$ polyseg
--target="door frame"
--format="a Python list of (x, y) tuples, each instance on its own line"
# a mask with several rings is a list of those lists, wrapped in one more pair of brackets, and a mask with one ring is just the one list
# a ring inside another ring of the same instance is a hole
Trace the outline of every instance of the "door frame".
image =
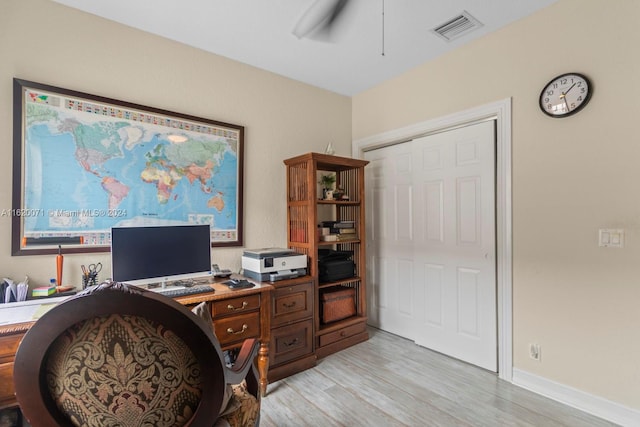
[(512, 199), (511, 118), (511, 97), (502, 100), (444, 116), (356, 140), (352, 144), (352, 157), (360, 159), (364, 158), (364, 152), (387, 146), (409, 141), (415, 138), (486, 120), (496, 120), (496, 251), (497, 307), (498, 377), (512, 383), (513, 359), (513, 308), (512, 297), (513, 293), (512, 272)]

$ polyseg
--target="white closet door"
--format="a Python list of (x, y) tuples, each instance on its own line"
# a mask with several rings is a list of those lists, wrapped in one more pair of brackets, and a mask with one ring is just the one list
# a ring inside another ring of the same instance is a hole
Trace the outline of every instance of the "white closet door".
[(406, 143), (368, 152), (364, 157), (371, 161), (367, 177), (368, 205), (369, 309), (372, 325), (414, 340), (416, 343), (493, 371), (497, 371), (497, 336), (495, 226), (495, 139), (494, 122), (489, 121), (420, 138)]

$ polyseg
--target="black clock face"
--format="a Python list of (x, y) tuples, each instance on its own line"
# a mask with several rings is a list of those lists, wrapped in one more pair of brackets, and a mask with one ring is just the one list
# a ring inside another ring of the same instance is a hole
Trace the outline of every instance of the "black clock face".
[(567, 73), (555, 78), (547, 84), (541, 92), (539, 101), (540, 107), (544, 113), (552, 117), (566, 117), (576, 113), (586, 106), (591, 97), (592, 89), (591, 83), (587, 77), (578, 73)]

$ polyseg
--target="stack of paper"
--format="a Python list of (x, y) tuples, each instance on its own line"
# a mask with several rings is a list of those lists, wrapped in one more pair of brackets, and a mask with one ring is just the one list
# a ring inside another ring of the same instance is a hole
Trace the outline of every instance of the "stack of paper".
[(28, 277), (25, 277), (25, 281), (18, 284), (17, 287), (17, 300), (20, 301), (24, 301), (27, 299), (28, 287)]
[(32, 295), (33, 297), (37, 297), (48, 296), (53, 294), (57, 291), (55, 286), (52, 287), (46, 286), (42, 287), (38, 287), (33, 289), (32, 291)]

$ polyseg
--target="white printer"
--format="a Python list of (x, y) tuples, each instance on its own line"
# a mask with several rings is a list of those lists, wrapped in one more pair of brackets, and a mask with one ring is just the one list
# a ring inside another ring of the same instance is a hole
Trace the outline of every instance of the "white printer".
[(259, 281), (277, 281), (306, 275), (307, 269), (307, 255), (298, 253), (293, 250), (284, 248), (263, 248), (259, 249), (248, 249), (243, 252), (242, 261), (243, 274), (247, 277)]

